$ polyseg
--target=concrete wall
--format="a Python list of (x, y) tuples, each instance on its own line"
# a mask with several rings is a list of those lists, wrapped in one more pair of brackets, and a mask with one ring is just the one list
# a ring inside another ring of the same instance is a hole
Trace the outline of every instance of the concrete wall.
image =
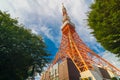
[(106, 79), (111, 79), (111, 78), (107, 70), (102, 68), (98, 67), (100, 72), (101, 72), (103, 78)]
[(68, 67), (67, 60), (64, 60), (63, 62), (59, 64), (59, 80), (69, 80), (68, 71)]
[(79, 80), (80, 75), (79, 72), (72, 61), (70, 60), (72, 59), (66, 59), (60, 63), (58, 63), (56, 64), (47, 71), (43, 73), (42, 78), (41, 80), (58, 80), (59, 77), (59, 80)]
[(59, 64), (57, 63), (52, 67), (50, 69), (50, 77), (53, 79), (58, 77), (58, 70)]
[[(91, 80), (111, 80), (111, 78), (107, 70), (96, 66), (92, 66), (95, 68), (92, 70), (88, 70), (80, 73), (81, 77), (81, 78), (85, 78), (90, 77), (93, 79)], [(111, 75), (113, 74), (111, 73), (110, 73)]]
[(115, 73), (114, 75), (113, 72), (111, 70), (107, 70), (107, 71), (112, 79), (112, 77), (115, 77)]
[(81, 78), (85, 78), (90, 77), (93, 79), (91, 80), (96, 80), (100, 79), (98, 80), (103, 80), (101, 76), (96, 72), (91, 70), (89, 70), (79, 73), (81, 74)]
[(79, 80), (80, 76), (80, 74), (78, 70), (70, 58), (68, 61), (67, 59), (68, 63), (68, 68), (69, 80)]
[(115, 77), (115, 75), (110, 71), (96, 66), (92, 66), (95, 68), (93, 70), (89, 70), (79, 73), (79, 72), (74, 64), (71, 59), (66, 59), (60, 63), (55, 64), (55, 65), (48, 70), (44, 72), (42, 78), (44, 78), (40, 80), (58, 80), (59, 77), (59, 80), (79, 80), (79, 78), (88, 78), (89, 77), (93, 80), (110, 80), (111, 77)]

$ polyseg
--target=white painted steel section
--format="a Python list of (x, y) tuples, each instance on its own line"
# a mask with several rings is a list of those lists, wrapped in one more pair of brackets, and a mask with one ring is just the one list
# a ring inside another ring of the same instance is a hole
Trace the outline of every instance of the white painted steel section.
[(68, 20), (66, 21), (62, 24), (61, 29), (63, 29), (67, 24), (71, 24), (75, 29), (75, 25), (70, 21)]

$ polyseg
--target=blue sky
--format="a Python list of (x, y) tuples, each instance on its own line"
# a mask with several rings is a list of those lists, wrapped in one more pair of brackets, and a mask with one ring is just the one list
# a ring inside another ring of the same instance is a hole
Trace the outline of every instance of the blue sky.
[(59, 48), (60, 43), (61, 39), (61, 35), (62, 15), (62, 10), (61, 12), (62, 5), (61, 5), (63, 2), (67, 10), (68, 14), (70, 17), (72, 22), (75, 24), (77, 33), (78, 33), (82, 40), (93, 50), (98, 54), (102, 56), (104, 58), (108, 60), (118, 67), (120, 68), (120, 62), (118, 62), (116, 56), (112, 54), (104, 49), (100, 44), (101, 43), (97, 43), (96, 40), (92, 34), (89, 33), (92, 31), (87, 24), (87, 12), (90, 11), (90, 5), (95, 1), (91, 0), (0, 0), (0, 10), (4, 11), (8, 11), (8, 13), (10, 13), (12, 18), (14, 18), (18, 17), (19, 23), (24, 24), (26, 29), (31, 29), (32, 32), (38, 35), (42, 35), (44, 40), (47, 45), (48, 48), (47, 48), (50, 53), (54, 56)]

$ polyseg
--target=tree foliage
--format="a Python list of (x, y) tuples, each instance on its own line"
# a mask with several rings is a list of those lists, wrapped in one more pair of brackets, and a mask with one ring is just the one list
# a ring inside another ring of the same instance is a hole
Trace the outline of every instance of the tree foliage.
[(95, 0), (95, 3), (91, 5), (91, 10), (88, 16), (88, 24), (93, 31), (92, 33), (92, 35), (93, 33), (96, 38), (98, 42), (100, 42), (103, 47), (108, 50), (120, 57), (120, 3), (119, 5), (120, 1), (120, 0)]
[(115, 77), (111, 77), (113, 78), (110, 80), (119, 80)]
[(29, 74), (33, 75), (33, 71), (35, 70), (39, 72), (41, 72), (43, 67), (49, 62), (49, 58), (50, 54), (46, 51), (46, 46), (42, 39), (42, 37), (31, 33), (30, 30), (24, 29), (24, 27), (23, 25), (19, 25), (17, 19), (14, 19), (10, 18), (10, 14), (8, 14), (5, 12), (0, 11), (0, 80), (23, 80), (28, 77)]

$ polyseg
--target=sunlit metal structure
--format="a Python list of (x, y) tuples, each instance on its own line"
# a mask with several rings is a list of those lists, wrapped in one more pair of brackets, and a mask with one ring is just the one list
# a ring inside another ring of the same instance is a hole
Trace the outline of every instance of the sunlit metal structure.
[(91, 50), (80, 38), (75, 29), (75, 26), (71, 21), (67, 13), (67, 11), (65, 7), (64, 8), (64, 4), (62, 8), (63, 18), (63, 23), (61, 27), (62, 34), (62, 38), (60, 46), (58, 51), (53, 61), (51, 66), (49, 67), (51, 67), (57, 63), (61, 62), (65, 60), (67, 58), (71, 59), (74, 64), (80, 73), (88, 70), (94, 70), (94, 66), (97, 66), (103, 68), (112, 72), (117, 75), (120, 75), (120, 69), (119, 69), (110, 63), (106, 60), (104, 59), (100, 56)]

